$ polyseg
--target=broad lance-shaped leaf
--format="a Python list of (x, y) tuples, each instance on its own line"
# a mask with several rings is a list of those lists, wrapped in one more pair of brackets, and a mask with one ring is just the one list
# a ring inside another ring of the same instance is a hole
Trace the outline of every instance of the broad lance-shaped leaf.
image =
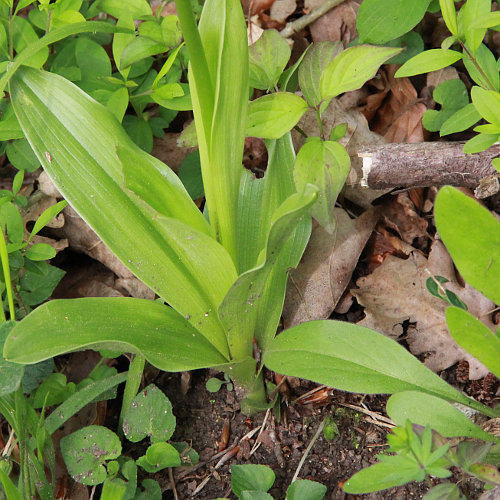
[(171, 308), (156, 302), (141, 299), (125, 298), (81, 298), (50, 301), (37, 308), (20, 322), (15, 325), (5, 343), (4, 352), (5, 358), (15, 363), (32, 364), (68, 352), (87, 348), (96, 349), (106, 349), (122, 352), (130, 352), (142, 355), (153, 365), (165, 371), (182, 371), (224, 364), (228, 361), (184, 318)]
[(264, 354), (263, 363), (271, 370), (286, 375), (304, 378), (342, 390), (363, 393), (392, 393), (407, 390), (422, 391), (447, 400), (459, 402), (491, 416), (497, 416), (495, 411), (467, 397), (455, 389), (426, 367), (398, 343), (373, 330), (345, 322), (325, 320), (305, 323), (284, 331), (273, 340)]
[(360, 45), (346, 49), (335, 57), (324, 70), (320, 80), (320, 90), (322, 99), (329, 99), (337, 96), (345, 92), (361, 88), (366, 81), (374, 77), (381, 64), (397, 54), (403, 50), (398, 48), (379, 47), (367, 45)]
[[(238, 252), (239, 258), (238, 267), (240, 274), (255, 267), (261, 250), (265, 247), (274, 211), (279, 207), (284, 200), (296, 192), (292, 172), (295, 154), (289, 132), (281, 139), (267, 142), (269, 160), (264, 178), (256, 179), (247, 169), (242, 179), (238, 209)], [(256, 321), (254, 331), (260, 346), (264, 347), (269, 339), (274, 338), (281, 315), (289, 269), (297, 266), (308, 242), (311, 230), (311, 218), (306, 216), (297, 226), (292, 236), (286, 244), (268, 277), (260, 299), (256, 305)]]
[(456, 51), (445, 49), (432, 49), (423, 52), (412, 58), (403, 65), (395, 74), (396, 78), (406, 77), (438, 70), (448, 66), (463, 58), (462, 54)]
[(492, 373), (498, 377), (500, 376), (500, 337), (493, 332), (483, 323), (465, 310), (454, 307), (449, 307), (446, 311), (446, 318), (449, 331), (454, 340), (470, 354), (486, 366)]
[[(202, 172), (209, 218), (217, 238), (224, 246), (236, 263), (236, 210), (241, 174), (248, 101), (249, 71), (246, 25), (242, 9), (239, 0), (206, 0), (199, 25), (199, 30), (207, 62), (209, 75), (200, 76), (195, 70), (200, 68), (190, 67), (189, 80), (199, 148)], [(206, 102), (202, 99), (208, 84), (214, 92), (210, 102)], [(195, 65), (195, 60), (191, 57), (191, 65)], [(189, 41), (186, 37), (186, 41), (189, 50)]]
[(218, 316), (214, 313), (236, 277), (234, 266), (227, 252), (213, 238), (191, 227), (203, 228), (205, 223), (195, 205), (187, 201), (177, 206), (167, 205), (164, 210), (181, 220), (161, 217), (135, 194), (123, 189), (123, 166), (116, 153), (118, 146), (161, 174), (171, 183), (170, 190), (177, 202), (189, 196), (176, 178), (163, 163), (138, 149), (131, 141), (111, 113), (72, 84), (57, 75), (28, 68), (21, 68), (12, 79), (10, 89), (13, 105), (23, 130), (38, 158), (60, 192), (117, 256), (133, 273), (178, 311), (185, 316), (227, 357), (228, 353), (225, 335)]
[(500, 274), (500, 222), (485, 208), (475, 201), (456, 189), (446, 185), (438, 193), (435, 204), (435, 213), (436, 225), (441, 238), (445, 244), (459, 271), (467, 282), (497, 304), (500, 304), (500, 284), (498, 278)]
[(424, 426), (428, 425), (434, 430), (446, 437), (468, 437), (490, 441), (500, 441), (500, 439), (486, 432), (474, 423), (461, 411), (442, 399), (421, 392), (411, 391), (404, 391), (399, 393), (392, 395), (387, 402), (387, 413), (392, 420), (398, 425), (404, 426), (408, 418), (412, 423)]
[(326, 231), (333, 235), (336, 227), (334, 212), (337, 198), (344, 184), (350, 169), (350, 158), (344, 147), (337, 142), (331, 141), (323, 141), (319, 138), (313, 138), (302, 146), (297, 156), (293, 171), (295, 183), (298, 191), (302, 190), (308, 182), (318, 187), (318, 198), (315, 204), (310, 208), (310, 215), (317, 220)]
[(297, 193), (286, 199), (273, 216), (266, 246), (259, 260), (257, 267), (241, 275), (229, 291), (219, 310), (220, 317), (226, 329), (231, 353), (235, 359), (245, 358), (251, 350), (258, 310), (257, 306), (262, 297), (262, 293), (268, 277), (281, 253), (300, 221), (316, 198), (316, 186), (308, 185), (302, 194)]

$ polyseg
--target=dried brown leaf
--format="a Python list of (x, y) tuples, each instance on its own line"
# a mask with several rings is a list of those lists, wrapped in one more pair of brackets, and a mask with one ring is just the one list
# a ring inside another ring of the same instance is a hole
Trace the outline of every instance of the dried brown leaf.
[(360, 255), (379, 217), (378, 211), (372, 209), (353, 221), (343, 209), (336, 209), (337, 230), (334, 235), (330, 235), (319, 225), (314, 228), (307, 248), (297, 269), (291, 271), (283, 313), (285, 327), (290, 327), (307, 321), (328, 318), (345, 291)]
[(350, 291), (365, 308), (366, 317), (359, 324), (372, 328), (390, 337), (396, 338), (403, 333), (402, 323), (407, 320), (416, 325), (408, 330), (407, 339), (410, 350), (414, 355), (426, 354), (425, 363), (431, 370), (438, 371), (445, 369), (461, 360), (468, 361), (470, 368), (470, 379), (478, 379), (483, 377), (489, 372), (486, 368), (457, 344), (449, 334), (445, 319), (446, 303), (430, 294), (426, 288), (427, 277), (438, 275), (451, 280), (444, 286), (459, 296), (467, 305), (470, 313), (480, 318), (492, 329), (493, 325), (484, 315), (494, 307), (493, 303), (471, 287), (462, 287), (457, 283), (452, 260), (441, 242), (435, 240), (428, 260), (415, 250), (406, 261), (390, 255), (383, 262), (371, 275), (361, 278), (357, 282), (359, 289)]

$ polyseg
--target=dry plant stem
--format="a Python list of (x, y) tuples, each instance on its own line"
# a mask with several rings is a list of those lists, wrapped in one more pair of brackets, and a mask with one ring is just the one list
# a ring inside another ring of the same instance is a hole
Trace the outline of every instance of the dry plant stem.
[(176, 486), (172, 469), (170, 466), (168, 469), (169, 478), (171, 487), (173, 492), (174, 498), (175, 500), (179, 500), (178, 494), (177, 493)]
[(288, 23), (285, 27), (280, 33), (281, 37), (287, 38), (300, 31), (315, 21), (330, 10), (340, 4), (346, 0), (326, 0), (322, 5), (312, 11), (308, 14), (301, 17), (295, 21)]
[(364, 148), (357, 153), (363, 160), (363, 177), (360, 182), (362, 186), (374, 189), (383, 189), (400, 187), (405, 188), (451, 185), (461, 187), (476, 188), (482, 179), (498, 174), (491, 164), (492, 159), (500, 156), (500, 144), (495, 144), (487, 150), (479, 153), (467, 155), (462, 151), (464, 142), (426, 142), (415, 144), (388, 144)]
[(308, 455), (319, 436), (322, 431), (325, 424), (325, 419), (323, 419), (316, 432), (307, 447), (299, 463), (291, 482), (292, 483), (297, 479), (301, 469)]

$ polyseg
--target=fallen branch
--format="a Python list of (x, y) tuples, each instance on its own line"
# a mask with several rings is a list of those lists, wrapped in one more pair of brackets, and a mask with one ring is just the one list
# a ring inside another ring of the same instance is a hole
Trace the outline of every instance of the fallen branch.
[(500, 156), (500, 144), (495, 144), (487, 150), (479, 153), (467, 155), (463, 153), (463, 142), (427, 142), (415, 144), (387, 144), (365, 148), (357, 153), (363, 160), (363, 177), (360, 182), (362, 186), (374, 189), (401, 188), (408, 188), (449, 185), (472, 188), (477, 188), (481, 184), (485, 184), (484, 179), (492, 178), (493, 186), (487, 194), (478, 193), (480, 197), (490, 196), (498, 191), (498, 184), (497, 173), (491, 164), (492, 159)]
[(285, 38), (287, 38), (300, 31), (315, 21), (320, 17), (332, 9), (345, 1), (346, 0), (327, 0), (321, 5), (312, 11), (308, 14), (303, 16), (292, 22), (288, 23), (282, 31), (281, 29), (280, 35)]

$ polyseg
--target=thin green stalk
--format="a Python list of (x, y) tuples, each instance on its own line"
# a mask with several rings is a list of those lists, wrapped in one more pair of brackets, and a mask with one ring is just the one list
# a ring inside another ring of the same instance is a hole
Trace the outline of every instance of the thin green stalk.
[(9, 23), (8, 27), (9, 35), (9, 44), (8, 48), (9, 54), (9, 59), (12, 61), (14, 57), (13, 36), (13, 17), (12, 9), (9, 9)]
[(192, 10), (191, 4), (189, 0), (175, 0), (176, 8), (184, 40), (185, 40), (190, 62), (191, 70), (197, 83), (204, 82), (196, 88), (199, 95), (199, 100), (203, 105), (203, 121), (206, 130), (211, 130), (210, 126), (214, 110), (214, 96), (211, 78), (204, 50)]
[(119, 435), (123, 435), (123, 422), (125, 414), (139, 390), (142, 378), (146, 359), (143, 356), (135, 355), (130, 364), (124, 391), (121, 410), (119, 420), (119, 426), (118, 431)]
[[(1, 228), (0, 247), (0, 256), (4, 278), (10, 314), (10, 319), (15, 322), (15, 314), (13, 298), (11, 278), (10, 273), (9, 260), (8, 255), (3, 228)], [(1, 306), (0, 320), (5, 321), (5, 314)]]
[(463, 42), (459, 41), (460, 44), (462, 48), (467, 54), (471, 60), (478, 71), (484, 79), (489, 88), (487, 89), (490, 90), (495, 91), (497, 90), (486, 74), (481, 67), (474, 56), (471, 53)]

